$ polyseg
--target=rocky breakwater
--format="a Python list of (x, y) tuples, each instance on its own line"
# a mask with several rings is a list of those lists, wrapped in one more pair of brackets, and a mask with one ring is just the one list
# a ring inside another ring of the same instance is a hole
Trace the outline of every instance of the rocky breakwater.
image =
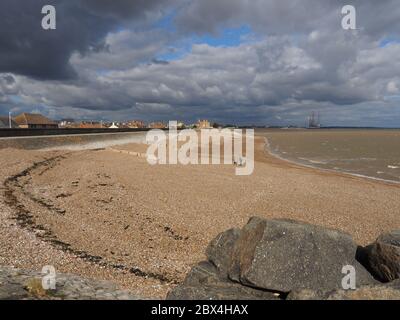
[(42, 282), (43, 276), (40, 272), (17, 269), (9, 267), (0, 267), (0, 300), (140, 300), (137, 296), (132, 295), (129, 291), (119, 290), (113, 283), (106, 281), (100, 281), (92, 280), (69, 274), (56, 274), (56, 285), (55, 289), (44, 289)]
[[(356, 244), (350, 235), (340, 231), (289, 220), (267, 220), (253, 217), (243, 229), (231, 229), (217, 236), (209, 245), (206, 251), (208, 261), (201, 262), (191, 270), (183, 283), (169, 292), (167, 299), (173, 300), (194, 299), (206, 300), (213, 299), (294, 299), (298, 300), (317, 299), (400, 299), (400, 282), (399, 278), (400, 232), (396, 231), (379, 237), (375, 243), (364, 248)], [(351, 288), (343, 287), (350, 283)]]

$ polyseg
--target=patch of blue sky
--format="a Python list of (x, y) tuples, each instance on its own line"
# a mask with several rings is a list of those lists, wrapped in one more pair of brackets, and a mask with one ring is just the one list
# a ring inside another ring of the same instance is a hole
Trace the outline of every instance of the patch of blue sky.
[(233, 47), (238, 46), (245, 41), (246, 37), (252, 33), (251, 27), (244, 25), (238, 28), (228, 28), (223, 30), (219, 32), (215, 35), (207, 35), (194, 37), (194, 43), (199, 44), (207, 44), (211, 46), (218, 47)]
[(392, 44), (399, 44), (400, 42), (400, 38), (396, 37), (392, 37), (391, 36), (384, 38), (380, 43), (380, 47), (382, 47), (382, 48)]
[(234, 47), (238, 46), (247, 41), (247, 39), (254, 39), (252, 31), (250, 27), (246, 25), (236, 28), (227, 28), (222, 30), (214, 35), (209, 34), (205, 35), (193, 35), (188, 38), (179, 41), (173, 45), (169, 47), (166, 51), (158, 55), (156, 58), (160, 60), (171, 61), (177, 60), (181, 59), (191, 52), (192, 46), (198, 44), (206, 44), (213, 47)]

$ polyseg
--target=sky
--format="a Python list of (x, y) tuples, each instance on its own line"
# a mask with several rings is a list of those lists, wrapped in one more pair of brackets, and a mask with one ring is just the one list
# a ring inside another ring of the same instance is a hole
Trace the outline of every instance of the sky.
[[(15, 114), (22, 112), (40, 112), (53, 119), (72, 118), (79, 120), (100, 120), (119, 121), (137, 119), (148, 121), (180, 120), (191, 123), (204, 118), (218, 123), (248, 125), (304, 125), (311, 112), (319, 112), (324, 126), (365, 126), (400, 127), (400, 7), (397, 0), (152, 0), (0, 0), (0, 115)], [(349, 3), (356, 8), (357, 30), (343, 30), (341, 8)], [(43, 6), (49, 4), (56, 8), (57, 30), (44, 30), (41, 25)]]

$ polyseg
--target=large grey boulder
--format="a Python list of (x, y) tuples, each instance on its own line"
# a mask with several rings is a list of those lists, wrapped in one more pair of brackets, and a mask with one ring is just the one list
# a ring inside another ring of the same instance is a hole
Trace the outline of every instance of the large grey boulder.
[(363, 285), (375, 283), (372, 277), (356, 259), (357, 246), (349, 235), (340, 231), (289, 220), (267, 220), (255, 217), (251, 219), (247, 225), (242, 229), (240, 235), (233, 248), (231, 265), (229, 269), (229, 278), (250, 287), (282, 292), (288, 292), (301, 289), (322, 290), (342, 289), (342, 280), (345, 275), (342, 271), (343, 267), (349, 265), (354, 267), (356, 272), (356, 287)]
[(212, 240), (206, 250), (206, 254), (209, 261), (214, 264), (217, 269), (220, 276), (227, 278), (229, 268), (232, 262), (232, 254), (234, 246), (240, 235), (240, 229), (231, 229), (227, 231), (220, 234)]
[[(209, 245), (206, 251), (208, 261), (200, 263), (192, 269), (183, 283), (175, 288), (168, 294), (168, 298), (173, 300), (188, 299), (208, 300), (213, 299), (221, 300), (252, 299), (284, 299), (288, 294), (293, 299), (350, 299), (359, 297), (378, 296), (392, 298), (397, 296), (399, 289), (392, 287), (379, 287), (378, 283), (358, 261), (362, 252), (349, 235), (340, 231), (289, 220), (267, 220), (259, 218), (252, 218), (242, 230), (232, 229), (218, 235)], [(348, 291), (342, 290), (342, 282), (348, 274), (343, 272), (344, 267), (352, 266), (355, 273), (356, 291)]]
[(167, 300), (274, 300), (279, 299), (279, 294), (258, 290), (235, 283), (221, 277), (216, 267), (209, 262), (201, 262), (191, 270), (183, 283), (170, 291), (167, 297)]
[(399, 279), (387, 285), (380, 284), (376, 285), (365, 286), (355, 289), (357, 290), (338, 290), (327, 292), (316, 291), (304, 289), (302, 290), (292, 292), (288, 295), (287, 300), (400, 300), (400, 284)]
[(377, 240), (372, 245), (368, 246), (366, 256), (366, 262), (369, 269), (374, 275), (375, 277), (384, 282), (389, 282), (400, 278), (400, 230), (396, 230), (386, 234), (379, 236)]
[(167, 297), (168, 300), (261, 300), (275, 300), (279, 298), (279, 294), (251, 288), (233, 282), (228, 279), (228, 270), (232, 262), (232, 254), (234, 245), (240, 235), (240, 229), (231, 229), (220, 234), (212, 240), (206, 250), (208, 261), (201, 262), (192, 269), (187, 276), (182, 284), (170, 291)]

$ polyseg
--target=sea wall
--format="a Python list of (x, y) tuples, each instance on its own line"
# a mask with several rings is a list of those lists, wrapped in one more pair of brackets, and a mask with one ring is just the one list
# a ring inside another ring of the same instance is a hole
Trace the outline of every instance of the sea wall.
[[(47, 150), (66, 149), (71, 150), (94, 149), (109, 147), (110, 146), (131, 143), (143, 143), (146, 135), (146, 131), (112, 132), (111, 134), (109, 129), (107, 132), (99, 133), (90, 131), (90, 135), (86, 130), (86, 134), (70, 134), (70, 130), (67, 135), (65, 135), (66, 131), (62, 131), (56, 135), (45, 135), (33, 136), (0, 138), (0, 149), (10, 148), (32, 150)], [(64, 135), (60, 133), (64, 132)]]
[(145, 132), (151, 129), (137, 129), (131, 128), (111, 129), (105, 128), (91, 129), (77, 128), (41, 129), (27, 129), (15, 128), (11, 129), (7, 128), (0, 128), (0, 137), (12, 137), (35, 136), (60, 135), (90, 134), (99, 133), (110, 133), (110, 131), (114, 133), (131, 132)]

